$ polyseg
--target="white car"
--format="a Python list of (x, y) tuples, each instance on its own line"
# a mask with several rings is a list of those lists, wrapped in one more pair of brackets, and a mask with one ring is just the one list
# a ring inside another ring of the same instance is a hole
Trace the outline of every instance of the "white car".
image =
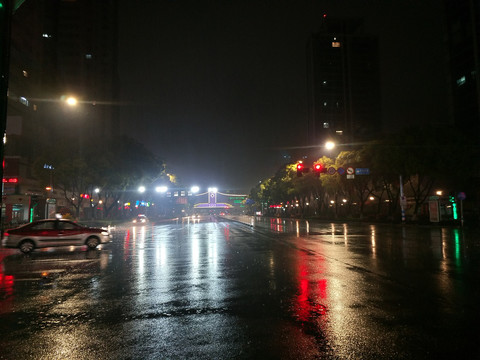
[(144, 224), (148, 222), (148, 219), (145, 215), (141, 214), (140, 215), (136, 215), (138, 216), (132, 220), (134, 221), (131, 221), (135, 224)]
[(55, 219), (47, 219), (33, 222), (13, 229), (9, 229), (5, 231), (2, 239), (2, 246), (9, 248), (19, 248), (22, 252), (27, 253), (31, 252), (36, 248), (60, 246), (85, 245), (92, 249), (96, 248), (100, 244), (111, 242), (111, 235), (109, 231), (105, 229), (90, 227), (67, 220)]

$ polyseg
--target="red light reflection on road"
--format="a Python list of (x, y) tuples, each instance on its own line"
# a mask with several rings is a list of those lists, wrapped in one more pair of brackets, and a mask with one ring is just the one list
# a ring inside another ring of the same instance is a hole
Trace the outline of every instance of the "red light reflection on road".
[(309, 258), (304, 252), (300, 252), (298, 256), (299, 261), (298, 282), (298, 294), (294, 301), (294, 310), (297, 320), (304, 322), (308, 322), (315, 318), (326, 315), (327, 307), (324, 305), (327, 299), (327, 280), (323, 279), (312, 281), (310, 280), (316, 278), (314, 271), (310, 271), (308, 262)]
[(273, 219), (270, 219), (271, 224), (270, 225), (271, 229), (278, 232), (282, 232), (284, 231), (283, 220), (280, 218), (275, 218), (277, 219), (271, 218)]
[(229, 241), (230, 239), (230, 232), (229, 225), (226, 225), (224, 229), (224, 234), (226, 241)]
[(124, 240), (124, 260), (126, 260), (128, 256), (130, 241), (131, 235), (130, 230), (129, 228), (126, 232)]
[(15, 278), (11, 275), (7, 275), (3, 274), (3, 268), (0, 274), (0, 314), (7, 313), (12, 311), (12, 307), (14, 287), (14, 282)]

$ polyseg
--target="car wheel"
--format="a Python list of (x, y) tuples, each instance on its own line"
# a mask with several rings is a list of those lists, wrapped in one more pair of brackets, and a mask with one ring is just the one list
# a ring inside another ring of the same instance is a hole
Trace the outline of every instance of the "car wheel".
[(24, 240), (26, 241), (22, 241), (19, 246), (20, 251), (26, 254), (26, 253), (30, 253), (35, 248), (35, 244), (30, 240)]
[(99, 241), (98, 238), (94, 237), (91, 237), (87, 239), (86, 244), (90, 249), (94, 249), (99, 245)]

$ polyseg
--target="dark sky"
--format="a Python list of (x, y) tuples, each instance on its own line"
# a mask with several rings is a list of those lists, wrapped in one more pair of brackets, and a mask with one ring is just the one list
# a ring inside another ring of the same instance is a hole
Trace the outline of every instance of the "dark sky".
[(400, 128), (406, 124), (433, 119), (446, 120), (445, 77), (442, 43), (442, 18), (439, 0), (391, 0), (363, 1), (357, 0), (305, 1), (301, 0), (283, 1), (242, 0), (202, 1), (156, 0), (137, 2), (121, 0), (120, 12), (119, 65), (122, 99), (135, 104), (122, 108), (122, 121), (129, 124), (129, 133), (143, 142), (153, 152), (166, 160), (169, 170), (178, 175), (185, 185), (216, 186), (222, 189), (243, 189), (247, 191), (263, 178), (271, 176), (282, 162), (279, 148), (306, 145), (306, 45), (309, 35), (317, 30), (320, 19), (325, 12), (329, 17), (365, 17), (365, 33), (379, 36), (380, 47), (383, 121), (385, 130), (390, 131)]

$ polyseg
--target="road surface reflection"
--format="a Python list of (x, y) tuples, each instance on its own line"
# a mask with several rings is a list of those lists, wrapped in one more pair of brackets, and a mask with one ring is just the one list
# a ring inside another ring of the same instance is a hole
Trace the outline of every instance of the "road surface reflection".
[(36, 354), (29, 342), (42, 349), (42, 358), (85, 358), (85, 343), (92, 339), (94, 354), (99, 358), (147, 358), (155, 354), (162, 358), (421, 358), (457, 355), (461, 357), (479, 353), (474, 340), (480, 317), (477, 310), (480, 248), (474, 234), (453, 228), (327, 223), (300, 220), (247, 218), (245, 223), (207, 220), (119, 227), (110, 247), (94, 252), (58, 250), (34, 253), (29, 258), (15, 250), (1, 251), (0, 292), (1, 296), (0, 329), (7, 334), (0, 342), (7, 350), (6, 357), (14, 353), (23, 358)]

